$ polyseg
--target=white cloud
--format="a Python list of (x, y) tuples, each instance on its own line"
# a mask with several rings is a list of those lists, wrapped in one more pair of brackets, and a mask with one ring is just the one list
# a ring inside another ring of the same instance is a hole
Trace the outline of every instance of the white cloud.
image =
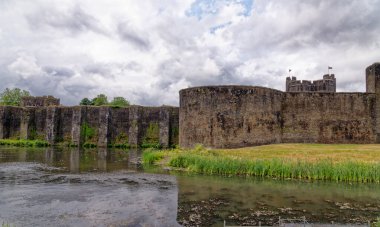
[(27, 79), (33, 76), (37, 76), (41, 74), (42, 74), (42, 69), (41, 67), (37, 65), (37, 61), (35, 57), (24, 53), (21, 53), (19, 57), (13, 62), (9, 65), (8, 66), (8, 70), (12, 72), (21, 76), (22, 78)]
[(19, 86), (31, 90), (34, 95), (52, 94), (59, 97), (64, 104), (76, 104), (84, 97), (93, 97), (101, 92), (111, 96), (124, 96), (133, 103), (147, 105), (178, 104), (178, 90), (190, 86), (229, 84), (261, 85), (284, 90), (284, 80), (290, 67), (299, 79), (317, 79), (325, 73), (327, 65), (333, 66), (338, 81), (338, 90), (364, 91), (364, 67), (379, 60), (380, 40), (380, 0), (339, 0), (335, 1), (323, 0), (309, 1), (293, 0), (287, 1), (255, 0), (251, 9), (241, 1), (229, 0), (218, 1), (184, 0), (143, 1), (119, 0), (111, 2), (104, 0), (65, 0), (58, 4), (45, 0), (37, 0), (32, 3), (27, 1), (0, 1), (0, 76), (3, 81), (0, 88)]

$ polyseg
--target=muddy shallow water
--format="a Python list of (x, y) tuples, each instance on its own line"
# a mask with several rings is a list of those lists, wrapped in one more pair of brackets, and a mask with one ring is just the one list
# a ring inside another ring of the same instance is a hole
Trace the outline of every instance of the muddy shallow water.
[(139, 164), (140, 151), (128, 151), (100, 149), (96, 150), (62, 149), (53, 148), (39, 149), (0, 147), (0, 223), (6, 223), (15, 226), (183, 226), (223, 226), (224, 219), (230, 225), (256, 225), (260, 222), (264, 225), (275, 225), (279, 216), (286, 218), (300, 218), (304, 216), (309, 222), (320, 223), (350, 223), (363, 224), (376, 219), (380, 214), (380, 184), (353, 184), (329, 182), (315, 182), (250, 178), (205, 176), (174, 173), (170, 174), (152, 170), (144, 171)]

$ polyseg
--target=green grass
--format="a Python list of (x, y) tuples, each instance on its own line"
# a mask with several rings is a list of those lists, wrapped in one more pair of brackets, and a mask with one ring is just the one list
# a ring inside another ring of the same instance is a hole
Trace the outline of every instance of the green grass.
[(50, 145), (45, 141), (41, 140), (22, 140), (4, 139), (0, 139), (0, 145), (12, 146), (23, 147), (46, 147)]
[(373, 223), (374, 224), (370, 226), (376, 227), (380, 227), (380, 217), (376, 218), (378, 219)]
[(153, 149), (145, 149), (142, 155), (142, 160), (143, 164), (146, 164), (151, 165), (157, 162), (158, 161), (162, 160), (165, 156), (167, 156), (166, 152)]
[[(380, 163), (378, 155), (370, 160), (373, 156), (372, 152), (379, 155), (380, 145), (342, 145), (292, 144), (290, 145), (274, 145), (240, 149), (218, 150), (206, 149), (201, 146), (197, 146), (193, 149), (189, 150), (184, 150), (176, 149), (163, 151), (151, 154), (148, 152), (146, 160), (143, 157), (143, 163), (153, 164), (157, 160), (166, 159), (165, 165), (195, 173), (204, 174), (226, 175), (227, 176), (235, 175), (280, 178), (284, 179), (289, 178), (299, 179), (341, 181), (348, 182), (373, 182), (380, 183)], [(371, 151), (367, 148), (371, 146)]]
[(243, 157), (246, 159), (271, 159), (275, 158), (295, 160), (305, 160), (303, 161), (313, 162), (326, 159), (330, 159), (334, 162), (349, 161), (353, 161), (358, 160), (362, 162), (380, 162), (380, 144), (277, 144), (273, 145), (268, 145), (235, 149), (215, 149), (214, 152), (222, 156), (237, 158)]

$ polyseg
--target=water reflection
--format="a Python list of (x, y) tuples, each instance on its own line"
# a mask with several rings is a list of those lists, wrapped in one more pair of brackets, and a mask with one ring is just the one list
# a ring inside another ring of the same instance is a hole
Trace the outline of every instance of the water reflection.
[(72, 149), (70, 153), (70, 172), (73, 173), (79, 173), (80, 171), (80, 150), (78, 149)]
[(283, 181), (279, 180), (247, 178), (232, 178), (220, 177), (179, 175), (177, 178), (179, 190), (179, 211), (178, 218), (179, 222), (188, 226), (201, 224), (211, 226), (220, 226), (225, 219), (228, 224), (243, 225), (256, 225), (260, 223), (264, 225), (273, 225), (278, 221), (278, 217), (289, 218), (300, 218), (304, 216), (309, 222), (318, 223), (358, 223), (365, 224), (371, 220), (375, 220), (380, 214), (380, 184), (353, 184), (329, 182), (312, 182), (292, 180)]
[[(179, 226), (176, 221), (177, 214), (178, 194), (177, 182), (175, 176), (149, 174), (138, 171), (140, 166), (135, 162), (139, 151), (128, 152), (121, 150), (113, 150), (101, 149), (90, 150), (59, 148), (37, 149), (23, 149), (5, 148), (0, 150), (0, 223), (8, 223), (17, 226)], [(132, 153), (132, 162), (129, 161)], [(134, 169), (128, 169), (130, 165)]]

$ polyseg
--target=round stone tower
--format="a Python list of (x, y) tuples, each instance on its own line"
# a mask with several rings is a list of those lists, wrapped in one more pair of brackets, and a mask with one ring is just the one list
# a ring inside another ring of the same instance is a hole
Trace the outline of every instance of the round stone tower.
[(374, 63), (366, 68), (366, 92), (369, 93), (375, 93), (376, 99), (375, 116), (376, 114), (376, 142), (380, 144), (380, 63)]
[(205, 86), (185, 89), (180, 91), (179, 143), (181, 147), (192, 147), (197, 144), (202, 144), (207, 147), (220, 148), (232, 148), (275, 143), (281, 142), (281, 127), (282, 123), (281, 112), (281, 101), (283, 96), (283, 92), (268, 88), (248, 86)]

